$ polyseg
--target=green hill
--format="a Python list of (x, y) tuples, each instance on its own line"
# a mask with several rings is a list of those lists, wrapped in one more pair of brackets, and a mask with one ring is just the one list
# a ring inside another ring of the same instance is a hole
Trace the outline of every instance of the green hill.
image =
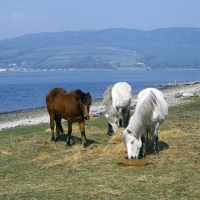
[(200, 69), (200, 28), (168, 28), (166, 29), (159, 29), (151, 31), (144, 31), (128, 29), (108, 29), (96, 31), (70, 31), (55, 33), (45, 33), (31, 34), (7, 40), (0, 41), (0, 69), (21, 69), (44, 70), (57, 69), (100, 70), (104, 69), (109, 70), (132, 69), (145, 69), (149, 68), (154, 69)]

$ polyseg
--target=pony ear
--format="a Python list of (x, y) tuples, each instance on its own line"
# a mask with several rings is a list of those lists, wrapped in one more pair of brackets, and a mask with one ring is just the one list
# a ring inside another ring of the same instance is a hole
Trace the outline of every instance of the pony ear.
[(88, 91), (87, 94), (90, 98), (91, 96), (89, 92)]

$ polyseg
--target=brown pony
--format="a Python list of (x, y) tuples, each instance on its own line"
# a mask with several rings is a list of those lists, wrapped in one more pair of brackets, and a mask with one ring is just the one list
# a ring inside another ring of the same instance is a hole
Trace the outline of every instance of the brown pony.
[[(83, 92), (79, 89), (72, 91), (69, 94), (65, 89), (61, 88), (54, 88), (50, 90), (46, 96), (46, 102), (47, 108), (50, 118), (51, 137), (51, 141), (58, 141), (60, 132), (63, 133), (63, 128), (61, 124), (61, 120), (62, 118), (68, 121), (68, 137), (66, 142), (68, 147), (70, 147), (70, 138), (72, 131), (72, 123), (77, 122), (79, 123), (79, 126), (82, 137), (82, 143), (86, 148), (87, 144), (87, 140), (85, 134), (85, 119), (89, 119), (89, 114), (90, 106), (92, 102), (92, 100), (91, 96), (89, 92), (87, 94)], [(56, 138), (54, 135), (54, 120), (56, 124)]]

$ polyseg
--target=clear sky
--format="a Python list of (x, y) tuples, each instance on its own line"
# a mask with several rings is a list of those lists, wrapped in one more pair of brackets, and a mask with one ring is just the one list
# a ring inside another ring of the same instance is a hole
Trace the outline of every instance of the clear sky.
[(99, 30), (109, 28), (126, 28), (142, 30), (152, 30), (160, 28), (177, 27), (189, 27), (200, 28), (200, 0), (0, 0), (0, 40), (7, 39), (31, 33), (50, 32), (57, 32), (70, 30), (74, 31), (83, 30)]

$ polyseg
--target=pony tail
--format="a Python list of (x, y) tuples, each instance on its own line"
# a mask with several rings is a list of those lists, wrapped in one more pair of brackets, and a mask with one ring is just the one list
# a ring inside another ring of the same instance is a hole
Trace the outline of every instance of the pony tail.
[(105, 106), (106, 110), (109, 110), (112, 102), (112, 94), (111, 94), (113, 86), (109, 86), (106, 91), (105, 91), (103, 95), (103, 99), (102, 104)]

